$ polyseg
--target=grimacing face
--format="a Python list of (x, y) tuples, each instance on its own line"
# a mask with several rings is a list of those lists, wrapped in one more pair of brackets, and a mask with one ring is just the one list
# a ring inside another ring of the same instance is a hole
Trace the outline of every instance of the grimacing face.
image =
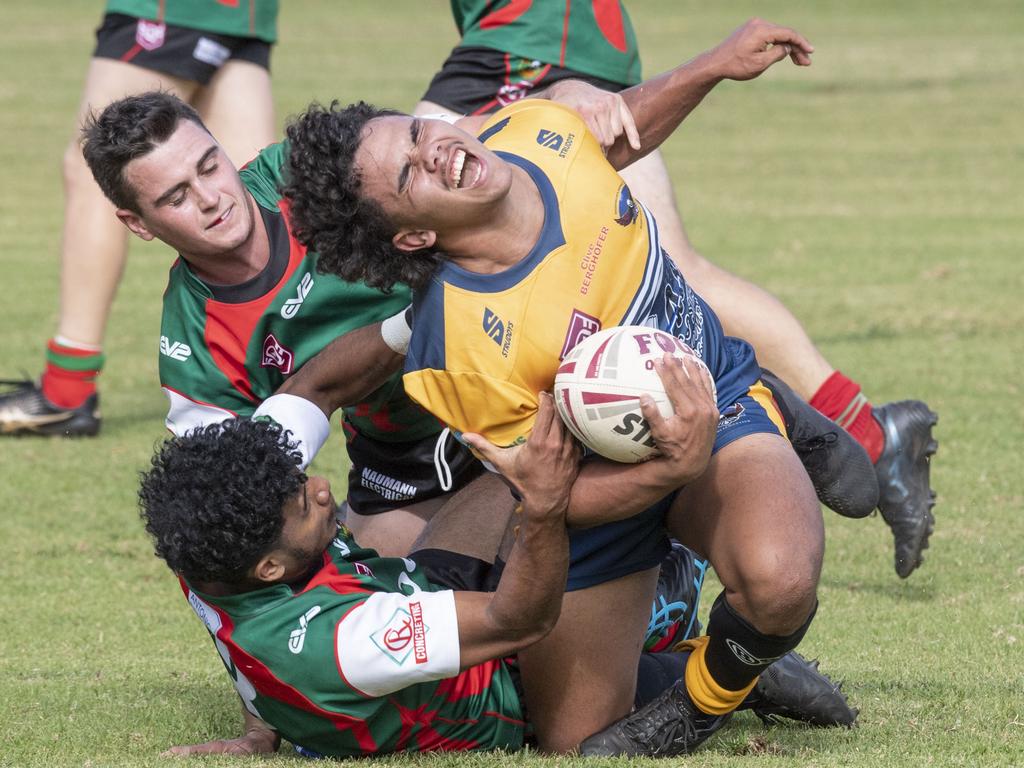
[(400, 240), (404, 232), (429, 231), (443, 235), (446, 231), (485, 220), (488, 211), (505, 198), (512, 184), (512, 168), (473, 136), (442, 120), (423, 119), (404, 115), (374, 118), (365, 125), (362, 142), (355, 154), (355, 163), (360, 173), (363, 194), (378, 203), (399, 231), (394, 244), (402, 249)]
[(255, 218), (251, 200), (234, 166), (216, 140), (200, 126), (188, 120), (181, 120), (172, 135), (148, 154), (129, 162), (124, 170), (124, 178), (136, 193), (138, 212), (118, 208), (117, 215), (136, 235), (146, 240), (159, 239), (185, 255), (212, 256), (238, 248), (252, 237)]

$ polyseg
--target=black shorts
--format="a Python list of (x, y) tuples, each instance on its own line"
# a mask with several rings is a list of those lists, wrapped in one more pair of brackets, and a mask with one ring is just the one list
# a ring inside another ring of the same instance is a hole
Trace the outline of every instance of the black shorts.
[(93, 54), (95, 58), (116, 59), (164, 74), (207, 85), (221, 66), (229, 60), (238, 60), (250, 62), (269, 70), (271, 44), (258, 39), (230, 36), (138, 18), (122, 14), (107, 14), (96, 32), (97, 44)]
[(493, 564), (480, 559), (447, 550), (427, 548), (414, 552), (409, 556), (422, 570), (432, 584), (459, 591), (492, 592), (496, 590), (505, 564), (499, 557)]
[(354, 513), (365, 515), (376, 514), (429, 499), (458, 490), (485, 471), (482, 464), (446, 429), (441, 434), (410, 442), (386, 442), (373, 439), (359, 433), (350, 434), (347, 446), (351, 464), (349, 475), (347, 500)]
[(495, 111), (561, 80), (578, 79), (605, 90), (618, 92), (629, 86), (582, 74), (575, 71), (483, 47), (456, 47), (432, 80), (422, 99), (436, 103), (458, 114), (483, 114)]

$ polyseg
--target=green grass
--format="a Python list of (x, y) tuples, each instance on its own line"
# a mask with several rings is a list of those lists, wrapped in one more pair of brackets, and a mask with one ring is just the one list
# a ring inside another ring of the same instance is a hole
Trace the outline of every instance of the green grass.
[[(875, 402), (921, 396), (942, 414), (932, 482), (940, 494), (937, 528), (924, 567), (903, 583), (892, 572), (890, 535), (880, 520), (852, 521), (830, 516), (820, 611), (802, 649), (823, 659), (861, 709), (860, 727), (849, 733), (782, 727), (767, 730), (746, 714), (686, 765), (941, 766), (1024, 765), (1024, 483), (1019, 466), (1024, 434), (1020, 376), (1024, 357), (1024, 272), (1018, 265), (1024, 238), (1024, 133), (1020, 125), (1024, 18), (1018, 2), (788, 2), (710, 4), (678, 0), (635, 0), (632, 11), (650, 75), (717, 41), (754, 12), (801, 28), (819, 48), (812, 69), (778, 68), (752, 84), (723, 84), (665, 147), (692, 239), (708, 257), (766, 286), (787, 302), (836, 366), (858, 379)], [(152, 555), (134, 510), (136, 476), (165, 430), (156, 373), (159, 300), (171, 254), (162, 246), (134, 247), (108, 332), (108, 365), (102, 379), (105, 431), (96, 441), (4, 440), (0, 446), (0, 550), (3, 628), (0, 641), (0, 766), (167, 765), (158, 753), (171, 744), (235, 734), (238, 705), (203, 629), (190, 614), (171, 575)], [(53, 1), (6, 8), (0, 53), (0, 263), (9, 283), (2, 319), (2, 374), (39, 373), (44, 339), (55, 329), (61, 201), (60, 158), (71, 128), (101, 3)], [(445, 1), (379, 3), (287, 0), (282, 15), (282, 42), (274, 56), (275, 93), (281, 117), (300, 109), (312, 98), (366, 99), (409, 109), (456, 38)], [(576, 763), (527, 755), (396, 758), (382, 762), (423, 766)], [(336, 440), (317, 466), (342, 485), (342, 452)]]

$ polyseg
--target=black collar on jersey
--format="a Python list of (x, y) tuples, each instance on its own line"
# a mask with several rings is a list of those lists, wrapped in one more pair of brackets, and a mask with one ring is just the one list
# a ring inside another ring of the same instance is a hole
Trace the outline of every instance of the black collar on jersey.
[(218, 285), (203, 281), (215, 301), (231, 304), (238, 304), (252, 301), (266, 295), (275, 287), (284, 275), (289, 263), (290, 247), (288, 233), (283, 216), (279, 210), (268, 210), (259, 205), (255, 205), (260, 213), (267, 233), (270, 252), (270, 257), (266, 266), (254, 277), (242, 283), (234, 285)]

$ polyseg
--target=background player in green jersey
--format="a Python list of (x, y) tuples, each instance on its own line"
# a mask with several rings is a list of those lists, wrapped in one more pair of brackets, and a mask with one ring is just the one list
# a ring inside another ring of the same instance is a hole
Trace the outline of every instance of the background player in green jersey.
[(0, 434), (95, 435), (100, 427), (99, 401), (95, 381), (104, 361), (102, 347), (108, 315), (125, 264), (128, 235), (112, 214), (112, 207), (93, 180), (79, 150), (79, 129), (87, 116), (124, 95), (158, 89), (172, 93), (195, 106), (218, 136), (232, 161), (240, 165), (274, 140), (274, 114), (269, 67), (271, 47), (276, 39), (278, 0), (244, 0), (228, 3), (205, 0), (108, 0), (92, 60), (89, 64), (73, 136), (64, 154), (65, 210), (61, 254), (60, 317), (55, 337), (47, 342), (46, 365), (40, 381), (9, 382), (15, 389), (0, 397)]
[[(934, 500), (929, 481), (929, 457), (937, 448), (930, 431), (937, 417), (920, 401), (893, 402), (874, 410), (857, 384), (832, 367), (788, 309), (770, 293), (710, 262), (693, 247), (684, 228), (668, 171), (657, 149), (621, 172), (633, 194), (651, 210), (659, 225), (663, 245), (696, 290), (712, 305), (729, 334), (749, 340), (763, 365), (779, 375), (816, 408), (848, 430), (864, 446), (876, 468), (881, 493), (879, 507), (894, 536), (896, 572), (904, 579), (919, 566), (935, 522), (931, 510)], [(414, 112), (421, 115), (449, 111), (461, 114), (486, 114), (567, 78), (578, 78), (615, 93), (640, 81), (641, 65), (636, 38), (625, 4), (619, 0), (600, 3), (572, 0), (562, 3), (521, 1), (451, 0), (452, 13), (462, 38), (433, 79)]]

